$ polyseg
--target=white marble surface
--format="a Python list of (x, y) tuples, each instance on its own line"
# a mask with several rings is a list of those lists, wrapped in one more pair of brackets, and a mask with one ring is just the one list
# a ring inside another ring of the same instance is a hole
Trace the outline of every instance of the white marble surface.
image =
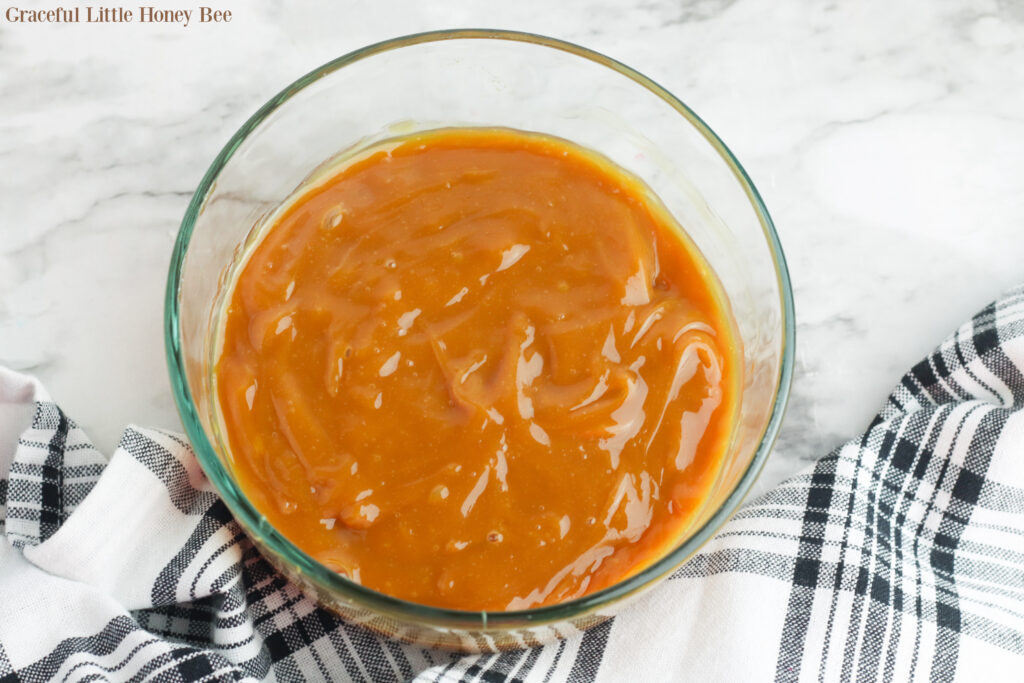
[[(744, 163), (773, 215), (791, 267), (797, 309), (798, 343), (794, 390), (782, 434), (759, 488), (769, 485), (863, 429), (899, 376), (952, 329), (1024, 274), (1024, 4), (1015, 0), (871, 1), (826, 4), (786, 0), (649, 0), (585, 2), (522, 0), (504, 3), (398, 0), (295, 4), (253, 0), (215, 3), (234, 12), (227, 25), (18, 25), (0, 21), (0, 364), (35, 374), (108, 453), (126, 422), (180, 429), (169, 390), (162, 337), (162, 297), (169, 257), (179, 222), (195, 186), (223, 143), (256, 108), (295, 77), (340, 54), (381, 39), (429, 29), (475, 26), (528, 30), (577, 42), (616, 57), (665, 85), (702, 115)], [(21, 7), (55, 6), (26, 1)]]

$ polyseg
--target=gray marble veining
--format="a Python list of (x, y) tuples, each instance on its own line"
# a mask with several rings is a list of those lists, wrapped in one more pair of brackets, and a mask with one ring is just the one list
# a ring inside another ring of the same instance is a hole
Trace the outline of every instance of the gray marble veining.
[(35, 374), (107, 452), (127, 422), (178, 429), (163, 357), (162, 294), (171, 247), (191, 192), (223, 143), (254, 110), (291, 80), (335, 56), (377, 40), (430, 29), (477, 26), (527, 30), (577, 42), (625, 61), (664, 85), (702, 115), (744, 163), (772, 213), (789, 260), (797, 300), (798, 342), (794, 392), (778, 444), (758, 487), (762, 490), (862, 430), (903, 372), (957, 325), (1024, 274), (1024, 10), (1019, 3), (973, 0), (835, 3), (751, 0), (478, 3), (465, 0), (431, 3), (385, 0), (293, 6), (264, 1), (217, 3), (234, 11), (227, 25), (0, 25), (0, 363)]

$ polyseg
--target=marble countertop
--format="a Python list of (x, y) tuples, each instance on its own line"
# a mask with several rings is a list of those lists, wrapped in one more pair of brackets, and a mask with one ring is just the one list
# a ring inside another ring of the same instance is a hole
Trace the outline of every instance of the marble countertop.
[(797, 358), (793, 393), (778, 444), (758, 488), (764, 489), (863, 429), (901, 375), (952, 329), (1024, 275), (1024, 7), (1010, 0), (809, 3), (792, 0), (717, 0), (479, 3), (466, 0), (424, 3), (407, 0), (377, 0), (284, 7), (270, 0), (217, 2), (233, 12), (230, 24), (34, 24), (0, 23), (0, 364), (39, 376), (59, 403), (109, 453), (127, 422), (180, 430), (169, 387), (162, 333), (163, 288), (174, 238), (191, 193), (221, 146), (248, 116), (291, 80), (330, 59), (377, 40), (425, 30), (473, 26), (526, 30), (576, 42), (613, 56), (654, 78), (696, 110), (732, 148), (764, 195), (789, 260), (797, 311)]

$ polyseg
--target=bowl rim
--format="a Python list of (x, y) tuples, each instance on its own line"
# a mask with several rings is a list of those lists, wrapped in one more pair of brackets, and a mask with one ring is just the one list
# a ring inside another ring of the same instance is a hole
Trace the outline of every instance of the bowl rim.
[[(218, 493), (243, 528), (259, 537), (258, 545), (268, 547), (320, 589), (342, 595), (359, 606), (404, 620), (441, 628), (498, 630), (519, 628), (578, 618), (651, 585), (679, 566), (711, 538), (737, 510), (759, 474), (777, 437), (791, 389), (795, 352), (795, 315), (792, 289), (784, 254), (770, 215), (747, 172), (724, 143), (695, 112), (659, 84), (617, 60), (577, 44), (529, 32), (465, 28), (416, 33), (371, 44), (330, 61), (300, 77), (271, 98), (245, 122), (220, 151), (198, 185), (183, 217), (171, 257), (165, 296), (164, 330), (166, 355), (175, 404), (198, 461)], [(492, 40), (513, 41), (563, 51), (606, 67), (648, 89), (685, 118), (712, 146), (742, 186), (760, 223), (773, 261), (779, 290), (782, 330), (782, 353), (772, 410), (754, 456), (732, 490), (708, 520), (674, 550), (636, 574), (609, 587), (566, 602), (522, 610), (500, 611), (447, 609), (411, 602), (362, 586), (319, 563), (273, 528), (240, 490), (221, 461), (200, 422), (185, 371), (180, 334), (179, 282), (195, 223), (221, 170), (251, 133), (280, 106), (312, 83), (354, 62), (403, 47), (450, 40)]]

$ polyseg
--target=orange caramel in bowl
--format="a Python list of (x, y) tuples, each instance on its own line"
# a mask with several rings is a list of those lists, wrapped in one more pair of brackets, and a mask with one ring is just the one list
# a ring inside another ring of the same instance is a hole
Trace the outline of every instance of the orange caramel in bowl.
[(740, 396), (741, 352), (731, 316), (716, 277), (692, 243), (642, 183), (607, 160), (558, 138), (504, 129), (441, 129), (389, 140), (362, 152), (300, 190), (276, 212), (237, 268), (222, 312), (215, 380), (222, 429), (239, 486), (270, 523), (317, 561), (368, 587), (416, 603), (464, 610), (516, 610), (563, 602), (612, 585), (653, 563), (681, 542), (712, 488), (726, 457)]

